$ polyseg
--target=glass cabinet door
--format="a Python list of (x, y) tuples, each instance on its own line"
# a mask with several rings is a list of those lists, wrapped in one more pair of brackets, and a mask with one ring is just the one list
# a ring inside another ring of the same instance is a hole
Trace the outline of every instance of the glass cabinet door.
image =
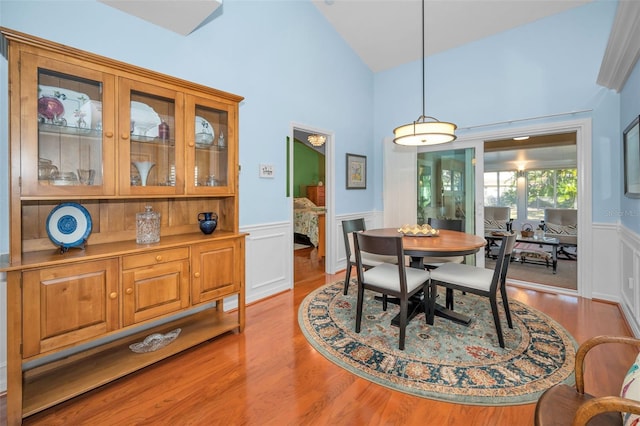
[(146, 195), (164, 194), (171, 195), (184, 193), (183, 166), (183, 146), (182, 142), (183, 126), (183, 95), (175, 91), (138, 82), (123, 79), (120, 83), (119, 121), (121, 145), (120, 168), (120, 193)]
[(234, 135), (230, 134), (235, 118), (233, 111), (229, 106), (207, 99), (189, 96), (186, 101), (187, 120), (186, 139), (187, 147), (187, 170), (186, 175), (187, 189), (189, 193), (223, 194), (232, 192), (235, 185), (235, 172), (230, 165), (235, 153), (235, 143), (232, 143)]
[(108, 93), (113, 85), (113, 76), (50, 59), (24, 54), (21, 79), (21, 89), (26, 120), (22, 120), (21, 136), (23, 157), (21, 174), (23, 195), (114, 195), (113, 164), (114, 149), (113, 138), (113, 102), (103, 99), (103, 93)]

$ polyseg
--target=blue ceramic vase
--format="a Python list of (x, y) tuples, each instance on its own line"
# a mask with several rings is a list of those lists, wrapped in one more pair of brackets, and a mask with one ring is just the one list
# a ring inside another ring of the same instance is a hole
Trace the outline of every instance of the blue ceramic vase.
[(213, 212), (200, 212), (197, 218), (199, 222), (199, 226), (201, 231), (206, 235), (210, 234), (214, 232), (217, 226), (218, 220), (218, 215)]

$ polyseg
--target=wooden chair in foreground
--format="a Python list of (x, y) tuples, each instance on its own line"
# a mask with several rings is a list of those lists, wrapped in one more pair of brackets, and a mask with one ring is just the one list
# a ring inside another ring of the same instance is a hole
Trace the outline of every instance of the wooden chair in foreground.
[[(595, 397), (585, 392), (584, 385), (584, 361), (589, 350), (596, 346), (607, 343), (620, 343), (633, 345), (640, 348), (640, 339), (632, 337), (598, 336), (588, 340), (581, 345), (576, 353), (575, 368), (576, 387), (563, 384), (558, 384), (545, 391), (537, 402), (535, 413), (535, 426), (587, 425), (592, 426), (617, 425), (623, 425), (625, 413), (640, 415), (640, 401), (616, 396)], [(631, 425), (637, 423), (629, 421), (624, 425)]]
[(449, 290), (459, 290), (485, 297), (489, 299), (500, 347), (505, 347), (501, 324), (498, 311), (498, 291), (502, 296), (502, 301), (509, 328), (513, 328), (506, 291), (506, 275), (516, 237), (515, 232), (502, 238), (500, 250), (494, 270), (466, 264), (447, 263), (431, 271), (431, 296), (429, 312), (427, 323), (434, 324), (435, 300), (438, 285), (442, 286)]
[[(344, 240), (347, 265), (343, 292), (347, 296), (350, 280), (352, 267), (356, 266), (356, 262), (353, 247), (353, 240), (352, 236), (353, 232), (362, 231), (366, 230), (364, 218), (356, 218), (358, 219), (344, 220), (342, 222), (342, 228)], [(363, 253), (362, 258), (364, 267), (367, 269), (380, 264), (384, 262), (389, 263), (393, 263), (397, 260), (393, 257), (385, 256), (377, 256)]]
[[(353, 238), (355, 251), (358, 282), (357, 308), (355, 329), (356, 333), (360, 333), (364, 296), (364, 290), (370, 290), (384, 294), (383, 309), (386, 310), (386, 296), (392, 296), (398, 299), (400, 307), (399, 328), (399, 349), (404, 351), (406, 327), (407, 323), (409, 298), (420, 291), (424, 291), (424, 310), (427, 312), (429, 274), (426, 270), (408, 267), (404, 263), (404, 253), (402, 236), (377, 236), (367, 235), (361, 232), (353, 232)], [(383, 263), (366, 270), (362, 260), (364, 253), (380, 256), (393, 256), (396, 260), (394, 264), (388, 263)]]

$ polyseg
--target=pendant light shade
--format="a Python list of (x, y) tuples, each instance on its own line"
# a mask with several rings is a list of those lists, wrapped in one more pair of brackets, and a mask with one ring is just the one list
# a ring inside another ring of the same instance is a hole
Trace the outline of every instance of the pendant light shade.
[[(454, 123), (442, 122), (432, 117), (421, 116), (419, 119), (411, 123), (400, 126), (394, 129), (394, 143), (402, 145), (415, 146), (432, 145), (444, 143), (452, 141), (456, 139), (455, 130), (457, 127)], [(434, 121), (426, 121), (430, 119)]]
[(425, 1), (422, 0), (422, 114), (416, 121), (398, 127), (394, 129), (394, 137), (393, 142), (400, 145), (417, 146), (432, 145), (450, 142), (456, 139), (455, 131), (457, 127), (454, 123), (442, 122), (432, 117), (425, 115), (425, 19), (424, 15)]

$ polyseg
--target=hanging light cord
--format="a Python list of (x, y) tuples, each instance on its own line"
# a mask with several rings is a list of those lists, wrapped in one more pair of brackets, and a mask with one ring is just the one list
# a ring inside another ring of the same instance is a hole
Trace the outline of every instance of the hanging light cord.
[(436, 122), (440, 122), (435, 117), (427, 116), (425, 115), (426, 107), (426, 96), (425, 94), (426, 90), (425, 75), (426, 71), (425, 60), (426, 62), (425, 55), (425, 0), (422, 0), (422, 114), (416, 121), (416, 123), (425, 122), (428, 118)]
[(425, 102), (425, 15), (425, 0), (422, 0), (422, 115), (418, 120), (425, 118), (425, 109), (426, 111)]

